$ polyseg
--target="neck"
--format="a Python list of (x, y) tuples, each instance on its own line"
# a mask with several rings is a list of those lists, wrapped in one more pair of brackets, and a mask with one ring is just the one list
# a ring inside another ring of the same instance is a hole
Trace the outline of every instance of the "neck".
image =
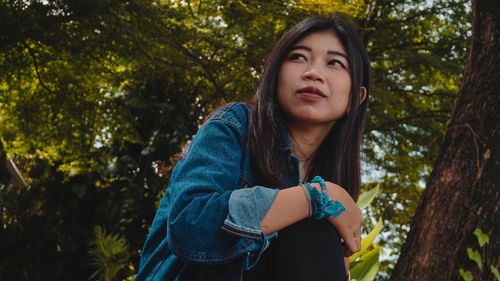
[(324, 140), (328, 134), (333, 124), (329, 124), (324, 126), (288, 126), (288, 132), (292, 150), (292, 154), (300, 159), (300, 165), (301, 181), (303, 181), (309, 169), (311, 161), (315, 156), (317, 151)]

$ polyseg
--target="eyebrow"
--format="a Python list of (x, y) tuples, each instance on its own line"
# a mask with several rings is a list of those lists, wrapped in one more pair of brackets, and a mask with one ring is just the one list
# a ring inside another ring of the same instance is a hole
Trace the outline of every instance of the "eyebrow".
[[(305, 50), (311, 52), (312, 50), (311, 48), (306, 46), (300, 45), (295, 45), (297, 46), (293, 46), (290, 51), (296, 50), (299, 49)], [(341, 52), (330, 50), (327, 51), (328, 54), (341, 56), (348, 60), (348, 56), (345, 54)]]

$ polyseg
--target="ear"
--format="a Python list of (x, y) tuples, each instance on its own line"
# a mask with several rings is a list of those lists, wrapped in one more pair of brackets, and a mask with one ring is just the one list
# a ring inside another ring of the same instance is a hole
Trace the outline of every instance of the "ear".
[(367, 91), (365, 87), (360, 87), (360, 95), (359, 104), (364, 103), (362, 102), (366, 99), (367, 93)]
[[(360, 87), (360, 96), (359, 105), (365, 100), (367, 95), (367, 91), (365, 87)], [(348, 103), (346, 114), (348, 115), (350, 112), (350, 99), (349, 101), (349, 105)]]

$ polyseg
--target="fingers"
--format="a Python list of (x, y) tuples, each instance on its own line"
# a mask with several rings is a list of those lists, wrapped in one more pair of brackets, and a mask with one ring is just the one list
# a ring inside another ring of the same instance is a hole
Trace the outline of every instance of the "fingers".
[(346, 272), (349, 272), (350, 267), (350, 263), (349, 258), (344, 257), (346, 258), (344, 258), (344, 263)]
[(344, 243), (345, 247), (344, 256), (347, 257), (351, 256), (353, 254), (358, 251), (357, 248), (356, 241), (355, 243), (354, 237), (349, 237), (351, 238), (344, 239)]
[(358, 217), (359, 223), (359, 227), (355, 228), (354, 231), (354, 236), (353, 234), (355, 245), (356, 243), (356, 251), (354, 252), (357, 252), (361, 250), (361, 231), (363, 219), (361, 213), (361, 211), (359, 211)]
[(361, 250), (361, 237), (356, 237), (355, 236), (354, 241), (356, 245), (356, 251), (354, 252), (357, 252)]
[(361, 229), (363, 220), (361, 211), (352, 198), (342, 187), (331, 183), (327, 183), (327, 187), (329, 188), (328, 193), (333, 199), (342, 202), (346, 211), (336, 218), (330, 220), (333, 225), (337, 230), (343, 239), (344, 252), (344, 256), (348, 257), (361, 250)]
[(344, 256), (348, 257), (357, 252), (361, 250), (361, 231), (362, 223), (363, 219), (360, 211), (357, 213), (358, 209), (355, 205), (347, 208), (346, 212), (333, 220), (337, 220), (332, 222), (343, 239), (344, 252)]
[(341, 238), (341, 241), (343, 245), (344, 252), (344, 256), (347, 257), (348, 257), (361, 250), (361, 237), (351, 237), (353, 238), (345, 239)]
[(354, 227), (351, 238), (346, 240), (352, 241), (351, 247), (350, 248), (348, 244), (345, 245), (348, 247), (346, 247), (349, 251), (345, 253), (345, 257), (349, 253), (348, 257), (349, 256), (361, 250), (361, 233), (362, 221), (362, 217), (360, 214), (358, 217), (359, 225), (358, 227)]

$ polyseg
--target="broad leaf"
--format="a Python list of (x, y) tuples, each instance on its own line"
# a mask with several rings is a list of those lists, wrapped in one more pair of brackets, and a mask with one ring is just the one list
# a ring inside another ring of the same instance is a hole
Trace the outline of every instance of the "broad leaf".
[(350, 269), (352, 279), (356, 279), (358, 281), (370, 281), (374, 280), (377, 274), (379, 265), (379, 261), (380, 247), (377, 247), (363, 256), (362, 260), (352, 267), (354, 268)]
[(495, 276), (498, 281), (500, 281), (500, 274), (497, 268), (492, 265), (490, 265), (490, 269), (491, 271)]
[(480, 247), (484, 247), (482, 246), (486, 243), (489, 243), (489, 236), (483, 233), (481, 229), (480, 228), (476, 228), (474, 232), (474, 235), (477, 237)]
[(358, 199), (357, 204), (360, 209), (363, 209), (367, 207), (375, 197), (378, 193), (380, 184), (379, 182), (376, 187), (360, 195)]
[(462, 276), (462, 278), (466, 281), (472, 281), (473, 279), (472, 273), (469, 271), (465, 271), (461, 268), (459, 271), (460, 276)]
[(482, 264), (481, 257), (478, 251), (476, 250), (470, 249), (472, 248), (467, 248), (467, 252), (469, 259), (470, 259), (476, 262), (479, 268), (482, 269)]

